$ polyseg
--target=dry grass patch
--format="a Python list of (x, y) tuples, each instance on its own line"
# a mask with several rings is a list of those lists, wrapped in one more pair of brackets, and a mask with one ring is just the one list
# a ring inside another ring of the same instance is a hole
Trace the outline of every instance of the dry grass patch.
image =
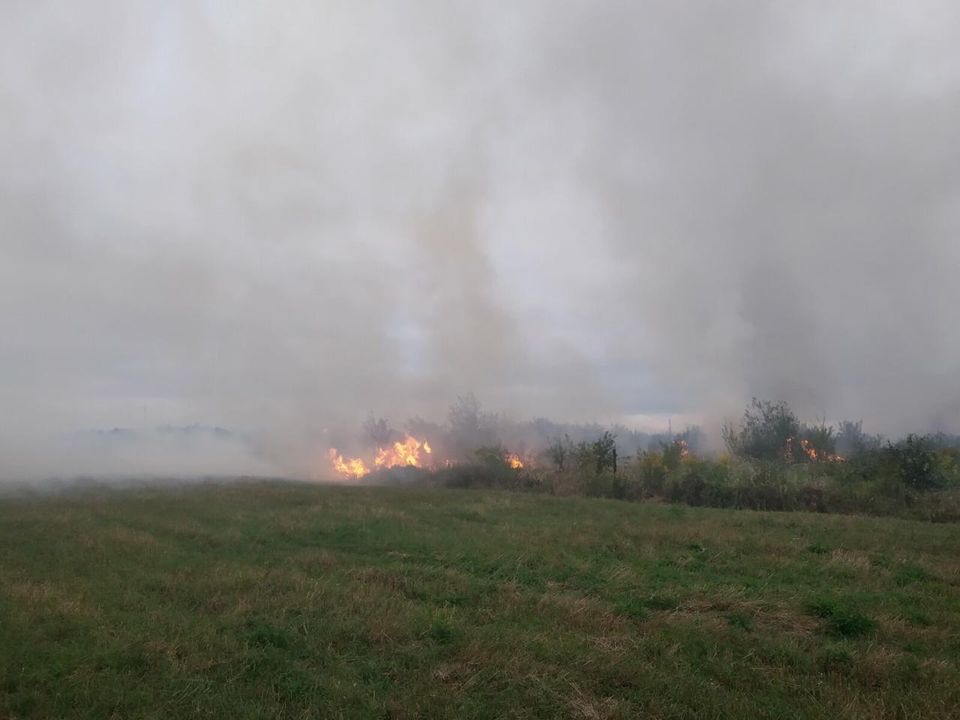
[(781, 605), (773, 608), (766, 608), (759, 610), (752, 616), (759, 633), (776, 631), (800, 637), (813, 635), (820, 631), (821, 622), (808, 614), (802, 613), (795, 607)]
[(607, 603), (591, 598), (570, 594), (549, 591), (541, 595), (537, 603), (537, 609), (542, 612), (551, 612), (557, 616), (564, 627), (606, 634), (623, 630), (627, 625), (625, 619), (616, 613)]
[(620, 702), (614, 697), (599, 697), (584, 691), (575, 684), (571, 684), (572, 692), (567, 702), (572, 717), (584, 720), (611, 720), (620, 716)]
[(870, 572), (872, 563), (869, 556), (866, 552), (841, 549), (832, 550), (830, 557), (829, 564), (835, 567), (846, 568), (860, 574), (866, 574)]
[(14, 579), (8, 576), (0, 587), (0, 592), (27, 613), (39, 610), (49, 613), (55, 613), (68, 617), (99, 622), (102, 618), (102, 610), (86, 598), (83, 592), (53, 581), (34, 581), (26, 579)]

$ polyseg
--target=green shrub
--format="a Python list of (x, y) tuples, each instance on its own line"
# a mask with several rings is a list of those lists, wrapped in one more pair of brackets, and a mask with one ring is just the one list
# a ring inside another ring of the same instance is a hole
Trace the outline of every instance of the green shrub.
[(623, 500), (634, 501), (642, 499), (642, 489), (641, 485), (634, 476), (621, 472), (613, 476), (611, 486), (611, 498)]
[(663, 443), (661, 453), (665, 467), (670, 471), (677, 469), (687, 452), (686, 443), (681, 440), (675, 440), (670, 443)]
[(791, 440), (799, 436), (801, 426), (796, 416), (785, 402), (762, 401), (754, 398), (744, 413), (739, 425), (725, 425), (722, 429), (722, 437), (729, 451), (737, 456), (770, 461), (784, 458)]
[(728, 466), (713, 461), (687, 457), (667, 476), (663, 489), (665, 497), (673, 502), (681, 502), (694, 506), (734, 507), (736, 499), (736, 493), (730, 482)]
[(592, 452), (595, 462), (596, 471), (598, 475), (607, 470), (611, 470), (615, 475), (617, 471), (617, 459), (616, 436), (608, 431), (604, 431), (602, 435), (592, 445)]
[(658, 496), (662, 494), (667, 476), (667, 468), (664, 462), (662, 453), (652, 452), (641, 454), (636, 465), (636, 474), (641, 492), (648, 496)]
[(617, 492), (622, 490), (622, 486), (614, 473), (610, 470), (606, 470), (598, 474), (587, 473), (583, 485), (585, 495), (589, 497), (596, 497), (617, 498)]
[[(503, 446), (489, 445), (472, 451), (473, 461), (435, 471), (420, 471), (403, 480), (439, 484), (451, 487), (497, 488), (568, 495), (580, 495), (633, 501), (653, 498), (686, 505), (776, 511), (834, 512), (908, 516), (938, 522), (960, 522), (960, 452), (951, 436), (911, 436), (881, 449), (870, 438), (864, 439), (857, 423), (843, 428), (844, 442), (857, 448), (856, 454), (841, 462), (833, 453), (834, 431), (829, 425), (807, 426), (799, 423), (785, 404), (755, 402), (740, 426), (724, 431), (730, 448), (740, 454), (715, 458), (690, 455), (684, 442), (661, 443), (658, 451), (640, 451), (634, 460), (619, 468), (614, 434), (605, 431), (596, 441), (573, 444), (569, 437), (555, 438), (541, 457), (548, 463), (547, 467), (516, 469), (509, 466)], [(795, 456), (799, 448), (807, 459), (799, 462)], [(769, 450), (782, 441), (779, 452)]]
[(544, 456), (553, 464), (558, 472), (563, 472), (566, 468), (568, 461), (573, 455), (574, 451), (574, 447), (569, 435), (565, 434), (562, 437), (558, 436), (552, 439), (544, 452)]
[(465, 489), (472, 488), (513, 488), (513, 483), (509, 476), (510, 468), (506, 465), (502, 468), (493, 467), (489, 464), (472, 463), (455, 465), (435, 471), (434, 475), (436, 483), (444, 487)]
[(903, 440), (895, 444), (888, 444), (885, 454), (894, 466), (897, 476), (903, 485), (916, 491), (924, 491), (940, 487), (943, 483), (943, 479), (940, 475), (936, 454), (926, 438), (911, 433)]
[(793, 459), (802, 462), (828, 462), (835, 457), (836, 447), (836, 439), (833, 427), (821, 422), (813, 426), (802, 426), (799, 435), (801, 442), (801, 447), (795, 449)]

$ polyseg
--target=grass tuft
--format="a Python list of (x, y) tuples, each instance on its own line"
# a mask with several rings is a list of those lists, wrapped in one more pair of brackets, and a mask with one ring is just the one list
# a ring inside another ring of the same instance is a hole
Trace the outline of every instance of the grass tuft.
[(912, 564), (903, 564), (896, 572), (894, 578), (895, 582), (898, 586), (903, 587), (915, 583), (926, 582), (935, 579), (926, 569), (920, 566)]
[(826, 627), (828, 634), (838, 637), (851, 638), (861, 637), (876, 630), (876, 623), (866, 615), (844, 603), (826, 599), (820, 599), (808, 603), (807, 608), (809, 613), (826, 621)]
[(745, 631), (750, 632), (754, 630), (755, 624), (753, 617), (744, 613), (735, 613), (730, 614), (727, 619), (730, 626)]

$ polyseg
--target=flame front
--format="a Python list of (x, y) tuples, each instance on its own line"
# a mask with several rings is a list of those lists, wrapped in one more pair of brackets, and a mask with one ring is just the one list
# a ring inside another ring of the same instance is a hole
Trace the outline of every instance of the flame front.
[[(408, 434), (402, 442), (396, 442), (388, 447), (382, 447), (378, 449), (374, 459), (373, 464), (376, 469), (383, 469), (397, 467), (423, 467), (423, 460), (420, 453), (427, 455), (432, 454), (432, 449), (428, 442), (418, 440)], [(371, 470), (362, 458), (344, 458), (335, 448), (331, 448), (328, 453), (331, 464), (335, 472), (344, 477), (356, 480), (369, 474)]]
[(348, 458), (346, 461), (341, 454), (340, 455), (334, 447), (329, 450), (329, 457), (333, 466), (334, 470), (340, 474), (354, 479), (358, 479), (366, 475), (370, 472), (361, 458)]
[(400, 466), (422, 467), (420, 455), (421, 450), (428, 455), (432, 453), (429, 443), (425, 441), (420, 441), (408, 434), (403, 442), (395, 442), (390, 448), (379, 448), (374, 463), (378, 468), (390, 468)]
[(525, 466), (521, 459), (516, 453), (510, 453), (506, 455), (505, 459), (507, 463), (511, 468), (516, 469), (521, 469)]

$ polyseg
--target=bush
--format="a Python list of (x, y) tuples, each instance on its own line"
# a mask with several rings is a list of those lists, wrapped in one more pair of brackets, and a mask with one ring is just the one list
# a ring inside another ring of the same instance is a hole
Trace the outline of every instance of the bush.
[(569, 435), (553, 438), (544, 452), (544, 456), (554, 465), (557, 471), (564, 472), (568, 459), (571, 458), (574, 452), (574, 447)]
[(615, 475), (609, 471), (596, 474), (592, 473), (588, 474), (584, 482), (584, 494), (588, 497), (614, 497)]
[(836, 456), (836, 440), (833, 427), (822, 423), (812, 426), (802, 426), (800, 433), (800, 448), (795, 451), (793, 459), (802, 462), (812, 461), (817, 462), (827, 462), (833, 460)]
[(498, 445), (478, 448), (474, 453), (475, 461), (468, 463), (460, 463), (435, 471), (434, 475), (438, 484), (445, 487), (456, 488), (496, 488), (514, 490), (537, 489), (542, 483), (541, 479), (532, 477), (528, 471), (515, 469), (507, 462), (505, 449)]
[[(568, 437), (555, 435), (541, 457), (548, 467), (515, 469), (508, 464), (503, 446), (492, 443), (471, 452), (471, 462), (425, 473), (428, 479), (450, 487), (495, 488), (631, 500), (654, 498), (687, 505), (777, 511), (835, 512), (900, 515), (942, 522), (960, 521), (960, 438), (945, 435), (929, 436), (910, 435), (898, 443), (881, 448), (876, 437), (864, 435), (860, 423), (843, 423), (838, 435), (830, 425), (802, 425), (786, 404), (754, 400), (739, 426), (724, 428), (724, 437), (732, 453), (715, 459), (691, 455), (686, 440), (661, 438), (658, 451), (639, 451), (634, 460), (619, 468), (615, 435), (607, 431), (575, 444)], [(476, 429), (480, 422), (476, 403), (463, 400), (458, 417), (459, 425)], [(837, 443), (856, 452), (845, 460), (834, 453)], [(371, 429), (385, 432), (384, 422), (371, 423)]]
[(612, 497), (616, 499), (635, 501), (642, 499), (642, 486), (636, 479), (621, 472), (613, 476), (612, 483)]
[(672, 502), (683, 502), (689, 505), (698, 506), (733, 507), (736, 503), (736, 492), (729, 482), (729, 469), (722, 464), (701, 459), (687, 458), (670, 475), (666, 485), (666, 495)]
[(596, 471), (598, 475), (602, 473), (606, 470), (610, 470), (615, 474), (617, 471), (617, 459), (616, 436), (606, 430), (591, 446), (596, 465)]
[(471, 464), (458, 464), (435, 471), (434, 475), (436, 484), (444, 487), (461, 489), (474, 488), (490, 488), (494, 486), (493, 478), (486, 467), (473, 463)]
[(662, 444), (662, 449), (661, 453), (665, 467), (670, 471), (676, 470), (687, 453), (686, 443), (681, 440), (674, 440), (673, 442)]
[(761, 401), (755, 398), (745, 411), (740, 426), (725, 425), (722, 430), (723, 439), (730, 452), (737, 456), (770, 461), (785, 458), (791, 441), (800, 435), (800, 422), (785, 402)]
[(849, 459), (862, 453), (879, 450), (881, 446), (881, 437), (864, 433), (861, 420), (855, 422), (847, 420), (839, 423), (835, 444), (837, 452)]
[(943, 483), (939, 471), (937, 456), (927, 438), (911, 434), (896, 444), (888, 444), (886, 454), (895, 468), (898, 478), (903, 485), (913, 490), (924, 491), (940, 487)]
[(660, 495), (663, 491), (667, 476), (667, 468), (664, 462), (662, 453), (642, 453), (632, 469), (641, 495), (649, 497)]

